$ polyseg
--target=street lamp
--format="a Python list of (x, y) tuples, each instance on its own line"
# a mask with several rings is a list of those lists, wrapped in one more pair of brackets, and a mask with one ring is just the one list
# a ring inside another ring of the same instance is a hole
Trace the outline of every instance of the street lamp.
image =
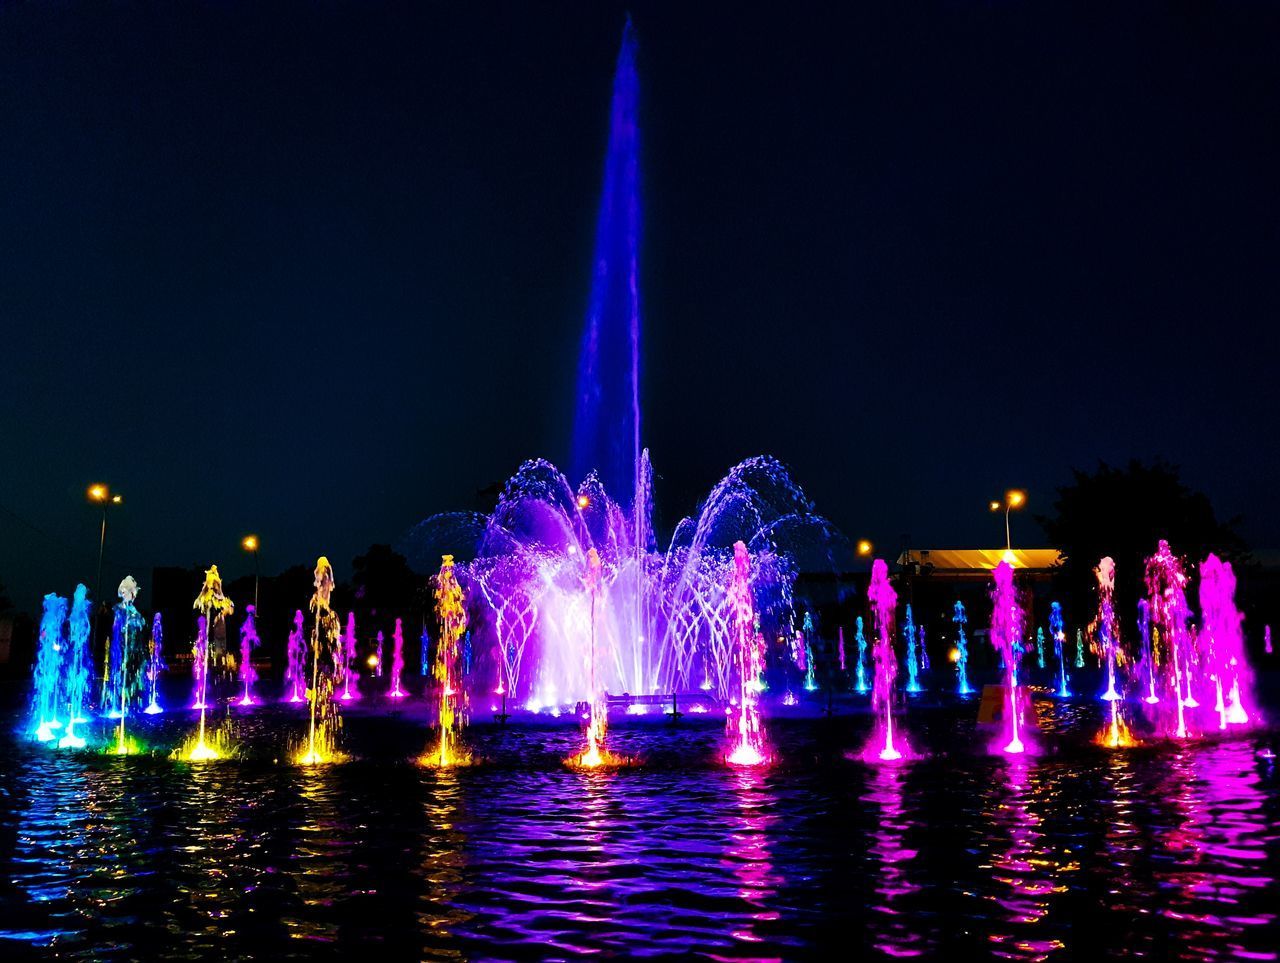
[(259, 540), (257, 536), (253, 534), (248, 534), (242, 540), (242, 548), (253, 555), (255, 570), (255, 579), (254, 606), (255, 614), (258, 610), (259, 594)]
[(1004, 560), (1013, 565), (1009, 514), (1012, 510), (1020, 509), (1025, 505), (1027, 497), (1024, 491), (1017, 489), (1010, 489), (1005, 494), (1003, 501), (991, 501), (988, 508), (993, 512), (1000, 512), (1003, 508), (1006, 532), (1006, 550)]
[(857, 542), (856, 547), (857, 555), (861, 557), (867, 557), (871, 556), (874, 549), (873, 545), (869, 540), (863, 539)]
[[(99, 505), (102, 511), (99, 548), (94, 599), (95, 605), (94, 632), (97, 628), (97, 613), (106, 608), (105, 602), (102, 598), (101, 584), (107, 524), (107, 511), (109, 506), (120, 506), (124, 500), (121, 494), (111, 492), (108, 486), (102, 483), (92, 483), (87, 490), (87, 497), (90, 502)], [(107, 640), (103, 663), (103, 698), (105, 702), (107, 681), (110, 668), (109, 656), (110, 644)]]

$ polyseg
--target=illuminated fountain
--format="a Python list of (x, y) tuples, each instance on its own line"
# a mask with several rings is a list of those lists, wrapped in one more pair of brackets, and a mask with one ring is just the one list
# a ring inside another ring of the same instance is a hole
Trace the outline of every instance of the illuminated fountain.
[(33, 674), (34, 687), (31, 714), (31, 730), (38, 741), (47, 742), (56, 739), (55, 730), (62, 728), (59, 710), (63, 700), (62, 681), (62, 667), (66, 645), (63, 635), (68, 609), (68, 600), (53, 593), (44, 596), (38, 638), (37, 656)]
[(1043, 627), (1038, 626), (1036, 630), (1036, 642), (1035, 642), (1037, 657), (1037, 667), (1042, 670), (1046, 667), (1045, 654), (1045, 641)]
[(444, 554), (435, 583), (434, 595), (440, 632), (432, 668), (432, 676), (437, 688), (437, 714), (438, 738), (436, 747), (423, 754), (419, 761), (424, 765), (443, 767), (470, 764), (471, 756), (461, 743), (461, 732), (466, 722), (466, 694), (463, 687), (459, 663), (461, 641), (468, 623), (462, 588), (457, 581), (453, 556)]
[(906, 691), (912, 693), (917, 693), (921, 691), (921, 687), (918, 681), (918, 669), (916, 631), (913, 616), (912, 607), (909, 603), (906, 607), (903, 633), (906, 645), (906, 664), (908, 675)]
[(846, 656), (843, 630), (843, 626), (837, 627), (837, 654), (839, 670), (842, 677), (847, 670), (846, 665)]
[(163, 655), (163, 630), (161, 613), (157, 611), (153, 617), (151, 636), (149, 641), (145, 675), (148, 691), (148, 704), (143, 710), (145, 714), (154, 715), (162, 713), (163, 709), (158, 701), (158, 683), (160, 675), (167, 667)]
[(249, 604), (246, 608), (246, 616), (240, 629), (240, 659), (239, 672), (243, 687), (243, 695), (238, 705), (247, 707), (257, 704), (251, 693), (251, 687), (258, 677), (252, 663), (253, 653), (260, 645), (260, 640), (255, 628), (255, 607)]
[(303, 612), (297, 609), (294, 618), (294, 624), (287, 641), (285, 681), (285, 690), (288, 701), (294, 703), (306, 702), (307, 676), (306, 641)]
[(75, 727), (88, 721), (85, 715), (85, 699), (91, 675), (90, 658), (91, 616), (91, 604), (88, 599), (86, 586), (78, 584), (74, 593), (68, 623), (68, 652), (64, 664), (63, 689), (68, 709), (64, 733), (58, 744), (60, 748), (84, 748), (86, 740), (75, 732)]
[(1237, 609), (1234, 600), (1236, 581), (1231, 565), (1210, 554), (1200, 567), (1199, 595), (1203, 619), (1202, 638), (1208, 638), (1208, 667), (1215, 689), (1215, 710), (1219, 717), (1219, 728), (1224, 731), (1228, 725), (1246, 725), (1250, 720), (1250, 712), (1246, 706), (1246, 699), (1251, 693), (1251, 673), (1245, 655), (1242, 625), (1243, 616)]
[(588, 711), (586, 734), (586, 746), (582, 752), (565, 761), (571, 765), (589, 767), (616, 764), (621, 760), (604, 750), (604, 742), (607, 731), (607, 706), (604, 689), (598, 685), (596, 672), (597, 650), (597, 602), (602, 580), (602, 564), (598, 552), (593, 548), (587, 552), (585, 572), (582, 578), (583, 588), (589, 600), (588, 630), (589, 634), (588, 664), (589, 668)]
[[(805, 662), (804, 669), (805, 673), (804, 688), (811, 692), (818, 688), (816, 680), (813, 639), (815, 632), (815, 628), (811, 612), (805, 612), (802, 624), (802, 650)], [(735, 543), (735, 557), (737, 547)]]
[(1103, 558), (1094, 571), (1099, 587), (1099, 607), (1097, 619), (1092, 627), (1093, 646), (1095, 652), (1105, 665), (1107, 686), (1100, 698), (1105, 701), (1114, 702), (1123, 699), (1116, 687), (1116, 669), (1118, 661), (1123, 659), (1114, 607), (1115, 562), (1110, 556)]
[(1101, 698), (1109, 704), (1109, 720), (1097, 737), (1097, 742), (1110, 748), (1116, 748), (1135, 744), (1124, 717), (1123, 698), (1116, 688), (1116, 666), (1125, 660), (1120, 644), (1119, 628), (1114, 606), (1115, 565), (1111, 557), (1104, 557), (1094, 571), (1098, 584), (1098, 611), (1090, 630), (1094, 640), (1094, 650), (1105, 663), (1107, 670), (1108, 686)]
[(728, 745), (727, 762), (741, 766), (757, 765), (765, 761), (765, 737), (759, 709), (760, 679), (764, 669), (765, 649), (764, 639), (756, 630), (755, 609), (751, 586), (750, 556), (744, 543), (739, 541), (734, 544), (733, 570), (727, 593), (733, 615), (732, 628), (735, 640), (734, 676), (736, 681), (735, 699), (731, 700), (726, 725)]
[(858, 655), (855, 670), (855, 691), (864, 695), (869, 689), (866, 676), (866, 665), (867, 643), (865, 636), (863, 616), (858, 616), (855, 620), (855, 641)]
[(887, 565), (881, 558), (873, 561), (868, 595), (874, 618), (875, 638), (873, 657), (875, 665), (872, 705), (877, 717), (877, 732), (872, 745), (878, 747), (877, 758), (883, 761), (893, 761), (901, 759), (904, 753), (895, 746), (892, 705), (894, 680), (898, 671), (892, 641), (897, 596), (889, 581)]
[[(626, 27), (615, 73), (589, 298), (579, 357), (570, 479), (543, 458), (527, 461), (508, 482), (491, 515), (456, 513), (429, 517), (408, 535), (401, 550), (421, 572), (434, 568), (441, 551), (457, 552), (475, 616), (475, 684), (528, 710), (559, 714), (603, 691), (668, 696), (701, 688), (722, 702), (730, 699), (734, 655), (730, 608), (726, 595), (735, 542), (742, 541), (749, 551), (760, 631), (769, 639), (795, 638), (791, 593), (796, 571), (848, 571), (854, 554), (775, 459), (758, 457), (737, 464), (712, 489), (695, 514), (679, 521), (666, 545), (660, 545), (653, 524), (653, 467), (641, 443), (640, 368), (641, 319), (640, 304), (639, 90), (633, 32)], [(581, 581), (583, 561), (593, 549), (602, 561), (595, 629), (594, 681), (586, 649), (591, 639)]]
[(956, 624), (957, 630), (956, 656), (957, 674), (957, 693), (961, 695), (969, 695), (974, 691), (970, 684), (967, 671), (968, 655), (967, 640), (965, 629), (967, 622), (967, 615), (963, 603), (957, 599), (954, 605), (952, 621)]
[(199, 612), (195, 651), (196, 661), (193, 668), (198, 687), (196, 705), (200, 713), (198, 733), (178, 750), (179, 757), (188, 761), (206, 761), (222, 758), (221, 739), (211, 738), (207, 726), (206, 714), (208, 705), (207, 688), (209, 661), (209, 640), (218, 622), (223, 620), (235, 610), (231, 600), (225, 596), (217, 566), (212, 564), (205, 574), (205, 580), (193, 604), (193, 609)]
[(146, 627), (146, 621), (134, 604), (138, 591), (138, 585), (132, 576), (126, 576), (118, 588), (120, 602), (115, 606), (111, 646), (111, 659), (112, 677), (110, 689), (115, 701), (112, 716), (118, 719), (116, 744), (111, 751), (119, 756), (129, 754), (134, 748), (126, 736), (126, 720), (129, 709), (138, 691), (139, 674), (135, 668), (137, 662), (136, 643), (138, 633)]
[(334, 581), (333, 569), (327, 558), (322, 555), (317, 561), (314, 573), (314, 592), (309, 602), (313, 622), (310, 640), (311, 672), (306, 694), (309, 706), (309, 727), (306, 745), (295, 757), (298, 764), (312, 765), (335, 761), (340, 758), (335, 748), (336, 734), (341, 722), (333, 696), (336, 686), (334, 672), (321, 672), (321, 666), (337, 665), (340, 658), (339, 619), (331, 604)]
[(1170, 727), (1175, 738), (1185, 738), (1190, 734), (1186, 710), (1199, 707), (1191, 688), (1191, 674), (1193, 665), (1192, 642), (1188, 626), (1191, 615), (1185, 594), (1187, 579), (1179, 559), (1174, 556), (1167, 541), (1160, 540), (1157, 552), (1146, 560), (1145, 575), (1153, 636), (1157, 633), (1165, 653), (1166, 683), (1172, 691), (1174, 710), (1172, 721), (1165, 712), (1157, 715), (1157, 728), (1168, 734)]
[(1008, 754), (1020, 754), (1026, 749), (1022, 739), (1021, 700), (1019, 694), (1019, 661), (1021, 653), (1020, 641), (1022, 613), (1017, 600), (1012, 568), (1007, 561), (1002, 561), (993, 571), (992, 613), (990, 627), (991, 642), (1002, 659), (1005, 669), (1005, 687), (1009, 703), (1004, 714), (1006, 724), (1003, 751)]
[(204, 698), (208, 669), (208, 654), (209, 640), (208, 621), (204, 615), (198, 615), (197, 620), (197, 630), (193, 645), (192, 677), (193, 681), (192, 709), (203, 711), (207, 707)]
[(358, 680), (356, 678), (358, 671), (356, 664), (357, 650), (357, 642), (356, 625), (354, 612), (348, 612), (345, 629), (341, 639), (339, 672), (343, 682), (343, 692), (340, 698), (343, 702), (359, 698)]
[(1057, 694), (1060, 698), (1068, 698), (1071, 694), (1069, 687), (1069, 676), (1067, 666), (1067, 657), (1064, 651), (1066, 638), (1063, 615), (1060, 603), (1055, 601), (1051, 603), (1049, 622), (1050, 632), (1053, 638), (1055, 657), (1059, 667), (1059, 684)]
[(1142, 653), (1141, 658), (1141, 666), (1147, 677), (1148, 694), (1143, 700), (1150, 705), (1156, 704), (1160, 701), (1156, 689), (1156, 669), (1157, 651), (1151, 621), (1150, 603), (1144, 598), (1138, 601), (1138, 622)]
[(384, 646), (384, 633), (380, 630), (376, 633), (375, 642), (375, 653), (370, 657), (370, 661), (374, 674), (374, 678), (381, 678), (383, 674)]
[(394, 624), (391, 672), (391, 684), (389, 695), (394, 698), (403, 698), (406, 694), (401, 687), (401, 678), (404, 666), (403, 647), (404, 642), (402, 620), (398, 617)]
[(1078, 627), (1076, 632), (1075, 647), (1075, 659), (1074, 664), (1076, 668), (1085, 668), (1084, 655), (1083, 630)]

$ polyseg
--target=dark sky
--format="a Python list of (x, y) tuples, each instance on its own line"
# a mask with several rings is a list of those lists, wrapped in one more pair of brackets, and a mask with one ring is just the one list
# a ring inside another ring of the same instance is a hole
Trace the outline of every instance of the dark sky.
[[(248, 570), (238, 537), (259, 531), (268, 572), (327, 553), (339, 564), (435, 511), (474, 508), (476, 488), (504, 479), (529, 455), (568, 460), (577, 346), (587, 299), (611, 82), (625, 8), (595, 1), (578, 4), (166, 3), (8, 4), (0, 14), (0, 578), (22, 608), (93, 575), (98, 521), (82, 496), (88, 481), (107, 480), (128, 498), (113, 522), (108, 581), (155, 565), (218, 561), (227, 575)], [(1257, 546), (1280, 545), (1275, 389), (1280, 238), (1280, 6), (1242, 4), (850, 4), (840, 16), (757, 14), (753, 5), (633, 4), (642, 88), (644, 436), (656, 462), (661, 520), (670, 526), (737, 460), (758, 452), (778, 455), (836, 524), (895, 553), (903, 536), (935, 546), (996, 542), (1000, 533), (985, 501), (1018, 483), (1044, 511), (1074, 466), (1160, 455), (1176, 463)], [(1015, 539), (1041, 539), (1030, 517), (1015, 520)]]

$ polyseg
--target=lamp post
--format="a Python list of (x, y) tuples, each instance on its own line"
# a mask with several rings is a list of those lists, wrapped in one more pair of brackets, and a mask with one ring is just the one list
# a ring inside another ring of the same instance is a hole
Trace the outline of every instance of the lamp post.
[[(109, 506), (122, 504), (123, 496), (117, 493), (113, 494), (107, 485), (102, 483), (92, 483), (87, 490), (87, 496), (89, 501), (100, 506), (101, 512), (100, 536), (94, 599), (95, 607), (95, 616), (93, 622), (94, 632), (97, 627), (98, 615), (106, 606), (101, 594), (102, 575), (107, 525), (107, 511)], [(110, 643), (108, 639), (104, 653), (103, 667), (102, 697), (105, 701), (107, 682), (110, 670), (109, 658), (110, 654)]]
[(254, 608), (256, 614), (258, 610), (260, 570), (259, 565), (259, 540), (256, 535), (251, 534), (245, 536), (242, 540), (242, 545), (243, 549), (251, 553), (254, 561), (255, 573)]
[(1012, 510), (1022, 508), (1025, 504), (1027, 496), (1024, 491), (1017, 489), (1010, 489), (1005, 494), (1003, 501), (992, 500), (989, 504), (989, 510), (996, 513), (1003, 509), (1006, 532), (1006, 547), (1005, 560), (1012, 564), (1011, 536), (1010, 521), (1009, 515)]

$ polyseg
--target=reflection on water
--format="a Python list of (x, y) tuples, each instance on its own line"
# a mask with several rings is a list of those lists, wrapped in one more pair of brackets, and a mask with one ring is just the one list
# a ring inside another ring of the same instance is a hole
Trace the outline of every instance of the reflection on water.
[(175, 955), (191, 959), (339, 959), (364, 953), (449, 960), (597, 956), (683, 956), (693, 947), (710, 959), (762, 960), (849, 956), (1043, 960), (1130, 954), (1195, 960), (1276, 959), (1279, 794), (1274, 762), (1256, 754), (1264, 740), (1002, 760), (964, 751), (972, 732), (918, 715), (912, 725), (939, 754), (894, 768), (847, 762), (839, 751), (858, 737), (842, 730), (832, 751), (830, 724), (799, 721), (770, 728), (783, 764), (758, 770), (719, 767), (717, 726), (620, 724), (610, 736), (645, 765), (615, 772), (565, 770), (558, 762), (578, 737), (574, 728), (473, 728), (472, 735), (487, 764), (463, 770), (422, 769), (408, 763), (422, 736), (414, 726), (351, 722), (355, 763), (301, 769), (273, 761), (266, 731), (246, 734), (246, 759), (200, 766), (153, 758), (58, 754), (11, 741), (0, 743), (0, 951), (37, 947), (71, 960), (120, 960)]

